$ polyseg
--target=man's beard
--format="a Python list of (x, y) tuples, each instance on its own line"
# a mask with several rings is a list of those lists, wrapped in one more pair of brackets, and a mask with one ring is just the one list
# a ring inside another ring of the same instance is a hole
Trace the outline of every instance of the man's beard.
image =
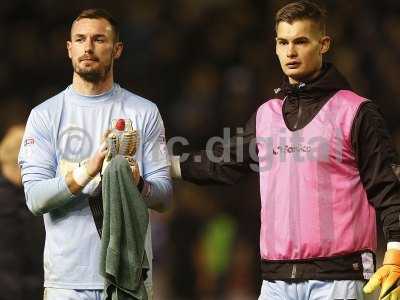
[(75, 66), (74, 69), (75, 73), (77, 73), (83, 80), (96, 84), (103, 81), (111, 70), (111, 63), (110, 63), (101, 68), (91, 69), (79, 68), (79, 66)]

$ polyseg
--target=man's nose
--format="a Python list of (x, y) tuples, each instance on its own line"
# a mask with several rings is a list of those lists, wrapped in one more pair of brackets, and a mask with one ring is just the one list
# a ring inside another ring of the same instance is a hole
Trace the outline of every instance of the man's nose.
[(94, 45), (92, 40), (91, 39), (87, 39), (85, 42), (84, 47), (85, 53), (90, 52), (88, 53), (93, 52), (93, 49)]
[(297, 54), (294, 44), (290, 43), (289, 42), (287, 49), (287, 57), (293, 57), (297, 56)]

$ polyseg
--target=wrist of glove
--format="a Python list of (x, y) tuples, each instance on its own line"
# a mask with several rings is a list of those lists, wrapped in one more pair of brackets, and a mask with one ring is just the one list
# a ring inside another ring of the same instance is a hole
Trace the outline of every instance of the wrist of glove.
[(140, 173), (139, 167), (136, 160), (131, 160), (127, 158), (129, 164), (132, 171), (132, 175), (133, 181), (136, 186), (138, 186), (139, 183), (141, 178)]
[(87, 169), (87, 165), (83, 165), (76, 168), (72, 171), (72, 176), (75, 181), (79, 186), (84, 187), (91, 181), (94, 177), (90, 175)]
[(371, 293), (381, 286), (381, 292), (378, 300), (395, 300), (400, 299), (400, 286), (397, 285), (400, 279), (400, 250), (390, 249), (386, 251), (385, 256), (383, 263), (383, 266), (378, 269), (370, 279), (364, 288), (364, 292), (368, 294)]

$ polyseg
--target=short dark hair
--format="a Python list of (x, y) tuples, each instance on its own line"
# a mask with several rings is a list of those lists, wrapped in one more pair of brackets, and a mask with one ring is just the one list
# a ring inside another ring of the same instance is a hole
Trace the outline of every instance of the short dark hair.
[(317, 3), (305, 0), (301, 0), (295, 2), (289, 3), (277, 11), (275, 18), (275, 30), (276, 30), (280, 22), (286, 22), (291, 24), (295, 21), (302, 20), (310, 20), (318, 24), (322, 33), (326, 33), (326, 23), (327, 11)]
[(85, 18), (90, 19), (104, 19), (108, 21), (111, 25), (114, 33), (115, 41), (119, 41), (119, 37), (120, 33), (119, 29), (119, 25), (117, 21), (114, 18), (107, 10), (103, 9), (95, 8), (91, 8), (93, 9), (88, 9), (81, 11), (79, 15), (77, 16), (73, 22), (73, 23)]

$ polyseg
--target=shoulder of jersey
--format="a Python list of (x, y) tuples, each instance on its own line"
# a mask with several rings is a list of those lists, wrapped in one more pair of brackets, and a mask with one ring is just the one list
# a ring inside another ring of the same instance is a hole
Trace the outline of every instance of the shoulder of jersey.
[(140, 108), (144, 110), (157, 110), (157, 105), (151, 101), (144, 98), (129, 91), (125, 89), (121, 88), (122, 92), (124, 95), (124, 103), (136, 109)]
[(61, 92), (44, 101), (33, 108), (33, 110), (38, 111), (54, 111), (55, 107), (57, 107), (58, 104), (62, 102), (63, 96), (64, 91), (61, 91)]

